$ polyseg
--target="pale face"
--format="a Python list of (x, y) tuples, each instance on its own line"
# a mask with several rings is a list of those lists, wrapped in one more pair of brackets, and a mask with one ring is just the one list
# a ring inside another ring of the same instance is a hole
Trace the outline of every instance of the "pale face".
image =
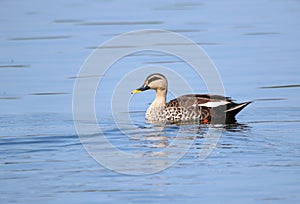
[(150, 89), (157, 90), (166, 90), (167, 88), (167, 81), (165, 77), (163, 75), (159, 74), (153, 74), (149, 76), (148, 76), (144, 84), (148, 86)]

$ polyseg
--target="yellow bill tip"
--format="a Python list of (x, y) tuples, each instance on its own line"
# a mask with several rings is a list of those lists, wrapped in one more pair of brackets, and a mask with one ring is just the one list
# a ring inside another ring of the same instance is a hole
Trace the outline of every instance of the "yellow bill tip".
[(134, 94), (142, 92), (142, 91), (137, 89), (135, 90), (134, 90), (130, 93), (133, 94)]

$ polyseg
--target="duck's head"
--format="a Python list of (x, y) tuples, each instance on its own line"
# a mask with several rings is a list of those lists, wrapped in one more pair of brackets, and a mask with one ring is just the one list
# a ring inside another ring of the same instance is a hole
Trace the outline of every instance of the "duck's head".
[(149, 75), (146, 79), (144, 83), (140, 88), (136, 89), (131, 92), (133, 94), (141, 92), (146, 90), (151, 89), (158, 91), (167, 91), (167, 87), (168, 85), (166, 77), (163, 75), (158, 73), (154, 73), (154, 74)]

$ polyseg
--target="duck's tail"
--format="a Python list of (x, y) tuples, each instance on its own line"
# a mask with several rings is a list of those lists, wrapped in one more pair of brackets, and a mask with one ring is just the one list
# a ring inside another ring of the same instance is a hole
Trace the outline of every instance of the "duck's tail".
[(239, 104), (233, 103), (233, 106), (229, 107), (225, 112), (226, 112), (226, 123), (232, 123), (236, 122), (235, 116), (243, 109), (248, 105), (253, 102), (251, 101), (248, 102), (240, 103)]
[(225, 111), (228, 115), (229, 113), (235, 116), (236, 115), (244, 108), (249, 104), (253, 102), (251, 101), (242, 103), (239, 104), (235, 104), (231, 107)]

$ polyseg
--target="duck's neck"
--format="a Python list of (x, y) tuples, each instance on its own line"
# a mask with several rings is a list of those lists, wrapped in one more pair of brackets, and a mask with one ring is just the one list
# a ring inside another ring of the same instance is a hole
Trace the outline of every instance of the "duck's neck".
[(165, 109), (166, 103), (166, 97), (167, 91), (165, 90), (157, 90), (156, 93), (156, 97), (154, 101), (152, 103), (147, 110), (146, 115), (146, 119), (150, 121), (155, 120), (153, 121), (158, 121), (165, 118), (160, 114), (162, 114), (164, 109)]
[(156, 97), (154, 101), (152, 103), (150, 107), (153, 108), (164, 107), (166, 104), (166, 97), (167, 93), (166, 89), (161, 90), (159, 89), (157, 90), (156, 91)]

